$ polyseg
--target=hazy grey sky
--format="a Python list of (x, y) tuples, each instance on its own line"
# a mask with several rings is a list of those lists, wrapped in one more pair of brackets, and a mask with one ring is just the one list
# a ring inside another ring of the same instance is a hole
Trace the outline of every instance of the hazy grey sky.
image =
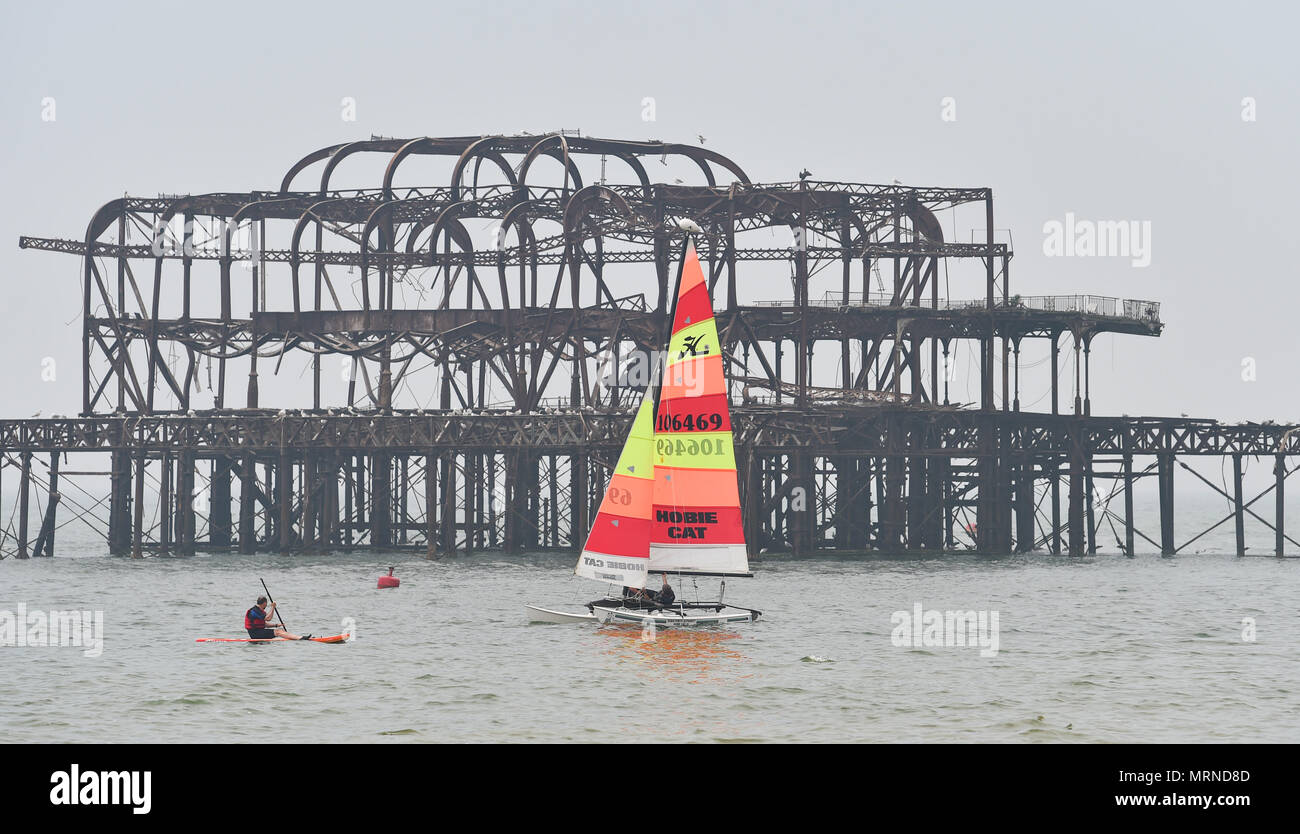
[[(1295, 6), (1255, 4), (1057, 4), (655, 3), (355, 4), (27, 4), (6, 6), (2, 31), (0, 261), (6, 286), (0, 333), (2, 417), (76, 412), (80, 406), (79, 260), (16, 248), (19, 235), (80, 237), (94, 209), (125, 192), (144, 194), (276, 188), (285, 169), (310, 149), (372, 135), (468, 135), (577, 128), (591, 136), (693, 142), (699, 133), (759, 181), (792, 180), (805, 165), (820, 179), (992, 187), (999, 227), (1014, 238), (1013, 291), (1027, 295), (1086, 293), (1161, 301), (1167, 328), (1161, 339), (1103, 336), (1094, 343), (1094, 412), (1300, 420), (1296, 339), (1300, 139)], [(1068, 213), (1084, 219), (1150, 221), (1151, 265), (1136, 269), (1127, 258), (1050, 258), (1043, 253), (1043, 225)], [(357, 121), (341, 120), (340, 99), (355, 97)], [(57, 360), (57, 381), (40, 381), (45, 356)], [(1242, 382), (1242, 359), (1256, 360), (1257, 382)], [(643, 122), (641, 100), (656, 98), (656, 122)], [(955, 100), (956, 121), (940, 118), (944, 98)], [(41, 119), (46, 98), (55, 100), (55, 121)], [(1242, 119), (1245, 98), (1254, 99), (1254, 122)]]

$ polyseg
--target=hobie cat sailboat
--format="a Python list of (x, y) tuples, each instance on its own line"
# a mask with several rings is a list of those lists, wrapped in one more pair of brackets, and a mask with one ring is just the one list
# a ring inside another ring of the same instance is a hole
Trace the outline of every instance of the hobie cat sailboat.
[[(660, 384), (644, 396), (575, 569), (576, 575), (617, 586), (622, 592), (587, 604), (588, 613), (575, 614), (528, 606), (531, 620), (547, 622), (588, 621), (642, 623), (650, 619), (658, 625), (711, 624), (757, 620), (761, 611), (722, 603), (726, 577), (750, 576), (744, 536), (724, 366), (709, 291), (693, 243), (688, 240), (679, 278), (670, 339)], [(654, 573), (674, 578), (717, 577), (722, 580), (717, 600), (686, 600), (642, 591)]]

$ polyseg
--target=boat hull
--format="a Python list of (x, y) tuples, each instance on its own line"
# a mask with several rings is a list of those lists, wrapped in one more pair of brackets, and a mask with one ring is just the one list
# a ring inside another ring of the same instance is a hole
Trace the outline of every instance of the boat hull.
[(720, 611), (712, 607), (702, 608), (678, 607), (680, 608), (651, 610), (595, 605), (593, 609), (596, 619), (603, 624), (615, 624), (643, 626), (650, 620), (657, 627), (693, 626), (726, 624), (755, 621), (759, 616), (759, 612), (727, 606), (720, 606)]
[(525, 606), (530, 622), (563, 624), (596, 621), (596, 615), (589, 613), (574, 613), (548, 609), (530, 605)]

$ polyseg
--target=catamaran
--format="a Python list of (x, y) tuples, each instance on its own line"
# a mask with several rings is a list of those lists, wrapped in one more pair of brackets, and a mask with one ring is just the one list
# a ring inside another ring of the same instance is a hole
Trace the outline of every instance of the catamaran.
[[(724, 364), (709, 291), (693, 242), (689, 237), (679, 273), (669, 344), (659, 384), (645, 393), (575, 568), (577, 576), (613, 585), (618, 591), (587, 604), (583, 614), (526, 605), (532, 621), (625, 623), (667, 625), (696, 625), (753, 621), (762, 612), (722, 602), (727, 577), (751, 577), (743, 527)], [(721, 579), (716, 600), (685, 600), (644, 592), (649, 576), (659, 574), (683, 580), (707, 576)]]

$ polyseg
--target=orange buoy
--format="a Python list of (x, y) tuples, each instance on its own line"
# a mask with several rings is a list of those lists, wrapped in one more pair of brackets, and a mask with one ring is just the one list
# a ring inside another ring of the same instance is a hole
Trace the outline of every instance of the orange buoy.
[(392, 575), (394, 568), (390, 567), (388, 575), (379, 577), (378, 582), (378, 589), (391, 588), (397, 588), (400, 584), (400, 580)]

